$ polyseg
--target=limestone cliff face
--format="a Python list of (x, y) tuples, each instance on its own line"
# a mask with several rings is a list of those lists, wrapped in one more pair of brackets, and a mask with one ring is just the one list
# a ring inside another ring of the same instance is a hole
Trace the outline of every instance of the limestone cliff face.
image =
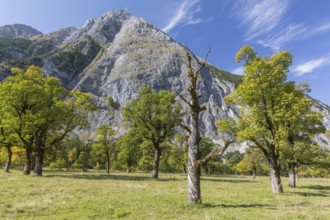
[[(26, 65), (31, 64), (33, 60), (37, 60), (39, 65), (45, 69), (45, 73), (60, 78), (64, 86), (70, 89), (76, 89), (92, 93), (100, 108), (91, 119), (91, 131), (95, 131), (96, 127), (101, 123), (108, 123), (118, 128), (122, 127), (122, 118), (120, 108), (136, 97), (141, 87), (147, 85), (156, 90), (166, 89), (178, 94), (188, 97), (187, 90), (189, 83), (187, 76), (187, 70), (184, 46), (174, 41), (165, 33), (149, 24), (145, 21), (124, 11), (113, 11), (95, 19), (89, 19), (81, 29), (69, 28), (60, 30), (49, 34), (28, 36), (28, 39), (24, 39), (26, 45), (20, 45), (18, 49), (10, 49), (11, 56), (6, 53), (7, 58), (0, 59), (0, 77), (4, 78), (10, 66), (10, 61), (18, 59)], [(231, 108), (224, 103), (224, 97), (235, 90), (240, 77), (221, 70), (208, 63), (202, 70), (198, 86), (199, 90), (203, 94), (200, 100), (208, 109), (201, 114), (201, 133), (214, 139), (218, 137), (215, 124), (218, 119), (225, 117), (237, 117), (237, 108)], [(318, 105), (326, 115), (324, 123), (330, 129), (330, 116), (325, 106)], [(107, 97), (112, 97), (116, 103), (116, 107), (109, 112), (107, 104)], [(199, 68), (201, 61), (192, 53), (194, 68)], [(327, 138), (323, 137), (326, 142)]]

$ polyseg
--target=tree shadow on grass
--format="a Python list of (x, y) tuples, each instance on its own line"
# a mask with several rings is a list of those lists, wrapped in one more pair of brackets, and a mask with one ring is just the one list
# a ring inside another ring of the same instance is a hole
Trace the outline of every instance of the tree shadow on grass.
[(201, 179), (204, 181), (219, 182), (235, 183), (255, 183), (258, 181), (252, 180), (248, 180), (236, 179), (238, 180), (232, 179), (224, 179), (220, 177), (215, 179), (216, 178), (212, 178), (202, 177)]
[(239, 204), (235, 205), (221, 204), (216, 204), (204, 203), (206, 204), (201, 204), (201, 207), (204, 208), (250, 208), (261, 208), (261, 207), (270, 209), (274, 209), (277, 208), (273, 205), (263, 204)]
[(330, 186), (315, 185), (311, 185), (307, 186), (299, 187), (300, 188), (312, 189), (316, 190), (325, 191), (330, 191)]
[(87, 174), (74, 174), (70, 175), (52, 174), (44, 176), (46, 177), (53, 177), (68, 178), (75, 179), (94, 180), (112, 180), (131, 181), (158, 181), (162, 182), (173, 181), (177, 181), (177, 179), (173, 178), (162, 178), (154, 179), (150, 177), (145, 176), (141, 176), (126, 174), (128, 175), (118, 174), (91, 174), (85, 173)]
[(296, 192), (292, 194), (296, 194), (300, 196), (309, 197), (327, 197), (327, 196), (326, 194), (318, 193), (304, 192)]

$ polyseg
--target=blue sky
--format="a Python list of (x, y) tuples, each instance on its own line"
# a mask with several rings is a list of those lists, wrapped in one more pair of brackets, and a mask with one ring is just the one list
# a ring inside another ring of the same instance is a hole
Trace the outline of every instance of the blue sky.
[(330, 0), (324, 0), (219, 0), (109, 0), (58, 0), (54, 1), (46, 0), (0, 0), (0, 25), (19, 23), (27, 24), (45, 33), (51, 32), (69, 26), (82, 27), (87, 19), (98, 17), (108, 11), (119, 9), (124, 9), (137, 16), (141, 17), (156, 27), (165, 31), (174, 39), (187, 46), (198, 56), (203, 57), (210, 46), (212, 51), (207, 60), (222, 69), (238, 74), (242, 74), (241, 64), (236, 64), (234, 60), (235, 53), (246, 43), (256, 49), (260, 55), (265, 56), (281, 50), (289, 50), (294, 58), (294, 64), (290, 67), (289, 79), (298, 82), (304, 81), (309, 83), (312, 90), (311, 96), (329, 105), (330, 103)]

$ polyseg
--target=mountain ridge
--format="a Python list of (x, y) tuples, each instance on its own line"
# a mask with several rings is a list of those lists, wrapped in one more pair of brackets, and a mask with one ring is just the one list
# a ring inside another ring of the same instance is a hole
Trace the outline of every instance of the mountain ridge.
[(8, 25), (0, 26), (0, 37), (3, 38), (27, 38), (32, 37), (38, 35), (42, 35), (42, 32), (41, 32), (34, 28), (30, 26), (22, 24), (15, 24), (11, 25)]

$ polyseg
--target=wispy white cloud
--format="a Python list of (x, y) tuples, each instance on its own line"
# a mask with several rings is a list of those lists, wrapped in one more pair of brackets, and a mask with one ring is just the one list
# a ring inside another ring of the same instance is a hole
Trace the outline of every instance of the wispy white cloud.
[(247, 29), (245, 35), (245, 41), (254, 41), (266, 47), (272, 48), (275, 52), (279, 50), (286, 44), (294, 40), (326, 31), (330, 30), (330, 23), (323, 24), (317, 27), (307, 27), (306, 25), (302, 24), (293, 23), (289, 21), (287, 13), (292, 4), (292, 0), (238, 0), (233, 8), (233, 15), (240, 20), (241, 25), (244, 25)]
[(285, 29), (279, 30), (272, 35), (266, 36), (261, 40), (257, 41), (259, 43), (265, 47), (267, 47), (271, 48), (275, 51), (279, 51), (285, 44), (301, 36), (307, 31), (307, 28), (302, 25), (294, 24), (290, 24), (292, 25), (288, 25)]
[(308, 38), (322, 33), (330, 31), (330, 22), (325, 23), (318, 25), (312, 25), (300, 24), (291, 22), (288, 13), (293, 0), (237, 0), (232, 9), (232, 15), (239, 20), (242, 26), (246, 27), (245, 37), (245, 41), (254, 41), (266, 47), (272, 48), (275, 52), (279, 50), (288, 43), (298, 39)]
[(241, 24), (247, 27), (246, 37), (246, 41), (251, 40), (269, 33), (280, 26), (284, 19), (287, 11), (291, 3), (291, 0), (279, 1), (281, 0), (241, 0), (237, 1), (233, 8), (233, 15), (240, 20)]
[(319, 34), (330, 31), (330, 22), (322, 24), (321, 25), (308, 28), (309, 32), (308, 30), (308, 33), (306, 33), (307, 36), (311, 36)]
[(295, 73), (296, 73), (297, 76), (301, 76), (304, 75), (308, 73), (312, 73), (315, 69), (325, 66), (330, 65), (330, 55), (325, 55), (327, 56), (323, 56), (317, 59), (307, 61), (307, 62), (298, 65), (291, 71)]
[(244, 75), (244, 68), (243, 67), (239, 67), (235, 69), (231, 72), (234, 74), (239, 75)]
[(163, 28), (161, 29), (165, 32), (169, 32), (175, 27), (179, 25), (184, 26), (184, 25), (188, 25), (197, 24), (202, 22), (205, 21), (201, 19), (196, 17), (196, 14), (201, 11), (201, 7), (199, 6), (200, 0), (184, 0), (184, 2), (183, 2), (175, 13), (169, 20), (168, 24)]

